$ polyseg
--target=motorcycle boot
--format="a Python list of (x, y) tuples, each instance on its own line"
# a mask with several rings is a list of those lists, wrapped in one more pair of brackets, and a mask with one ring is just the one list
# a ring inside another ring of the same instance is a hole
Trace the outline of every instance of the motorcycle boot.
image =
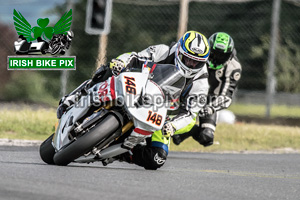
[(186, 139), (191, 136), (191, 133), (189, 132), (181, 134), (176, 134), (172, 136), (173, 140), (173, 143), (177, 145), (178, 145), (184, 141)]

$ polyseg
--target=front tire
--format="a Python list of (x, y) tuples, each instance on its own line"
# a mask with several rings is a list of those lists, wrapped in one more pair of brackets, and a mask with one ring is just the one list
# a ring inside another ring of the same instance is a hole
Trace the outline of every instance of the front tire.
[(108, 114), (103, 120), (87, 133), (80, 137), (75, 141), (65, 148), (58, 152), (54, 155), (54, 161), (56, 165), (66, 166), (67, 165), (79, 157), (88, 152), (102, 140), (117, 131), (121, 126), (120, 121), (116, 115), (112, 114)]
[(47, 138), (40, 146), (39, 153), (40, 151), (40, 156), (43, 161), (48, 164), (52, 164), (51, 165), (55, 164), (53, 159), (55, 154), (55, 150), (52, 144), (52, 141), (54, 134), (53, 134)]

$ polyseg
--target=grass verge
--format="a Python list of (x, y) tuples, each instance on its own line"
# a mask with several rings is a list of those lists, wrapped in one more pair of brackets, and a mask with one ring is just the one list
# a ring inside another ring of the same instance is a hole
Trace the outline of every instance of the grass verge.
[[(255, 117), (263, 118), (265, 117), (266, 107), (265, 105), (244, 104), (233, 104), (229, 107), (229, 111), (230, 110), (237, 115), (239, 115), (243, 116), (243, 115)], [(296, 118), (300, 118), (300, 106), (296, 106), (278, 105), (273, 105), (271, 109), (271, 118), (281, 117)]]
[[(215, 136), (215, 144), (209, 147), (203, 147), (191, 138), (188, 139), (178, 146), (171, 144), (171, 151), (178, 151), (208, 152), (221, 151), (270, 150), (289, 147), (295, 149), (300, 149), (300, 127), (280, 126), (276, 126), (238, 123), (233, 125), (223, 124), (218, 124)], [(54, 130), (54, 124), (57, 122), (55, 109), (45, 109), (33, 110), (26, 108), (27, 109), (15, 110), (0, 110), (0, 138), (36, 140), (45, 140)]]
[(178, 146), (171, 144), (171, 150), (176, 151), (208, 152), (227, 151), (262, 151), (266, 150), (268, 151), (276, 149), (287, 148), (300, 149), (300, 127), (277, 126), (250, 124), (237, 123), (233, 125), (225, 124), (218, 124), (215, 134), (215, 144), (208, 147), (204, 147), (190, 137)]
[(30, 108), (26, 108), (21, 110), (0, 110), (0, 138), (16, 139), (39, 140), (44, 140), (54, 131), (53, 127), (56, 122), (56, 111), (53, 109), (47, 109), (31, 110)]

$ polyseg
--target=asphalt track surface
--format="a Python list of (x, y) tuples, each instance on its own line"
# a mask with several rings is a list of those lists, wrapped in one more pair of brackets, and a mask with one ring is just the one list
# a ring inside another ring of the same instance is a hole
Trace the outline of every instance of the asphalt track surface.
[(40, 199), (44, 200), (51, 199), (76, 199), (119, 200), (149, 199), (178, 200), (208, 199), (219, 200), (270, 199), (300, 199), (300, 154), (222, 154), (170, 152), (167, 162), (161, 169), (155, 171), (147, 170), (135, 165), (122, 162), (115, 162), (105, 167), (101, 163), (85, 164), (71, 164), (66, 167), (47, 165), (42, 162), (38, 153), (38, 147), (30, 147), (0, 146), (0, 199), (26, 199), (31, 200)]

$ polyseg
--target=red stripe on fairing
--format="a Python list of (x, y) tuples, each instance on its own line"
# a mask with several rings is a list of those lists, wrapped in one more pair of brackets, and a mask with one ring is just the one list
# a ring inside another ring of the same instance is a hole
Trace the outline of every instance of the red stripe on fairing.
[(115, 93), (115, 80), (113, 75), (111, 78), (110, 85), (110, 89), (112, 100), (114, 100), (116, 98)]
[(152, 73), (156, 67), (157, 64), (154, 64), (151, 69), (150, 73)]
[(147, 131), (137, 128), (135, 128), (134, 131), (139, 134), (144, 135), (150, 135), (154, 132)]

